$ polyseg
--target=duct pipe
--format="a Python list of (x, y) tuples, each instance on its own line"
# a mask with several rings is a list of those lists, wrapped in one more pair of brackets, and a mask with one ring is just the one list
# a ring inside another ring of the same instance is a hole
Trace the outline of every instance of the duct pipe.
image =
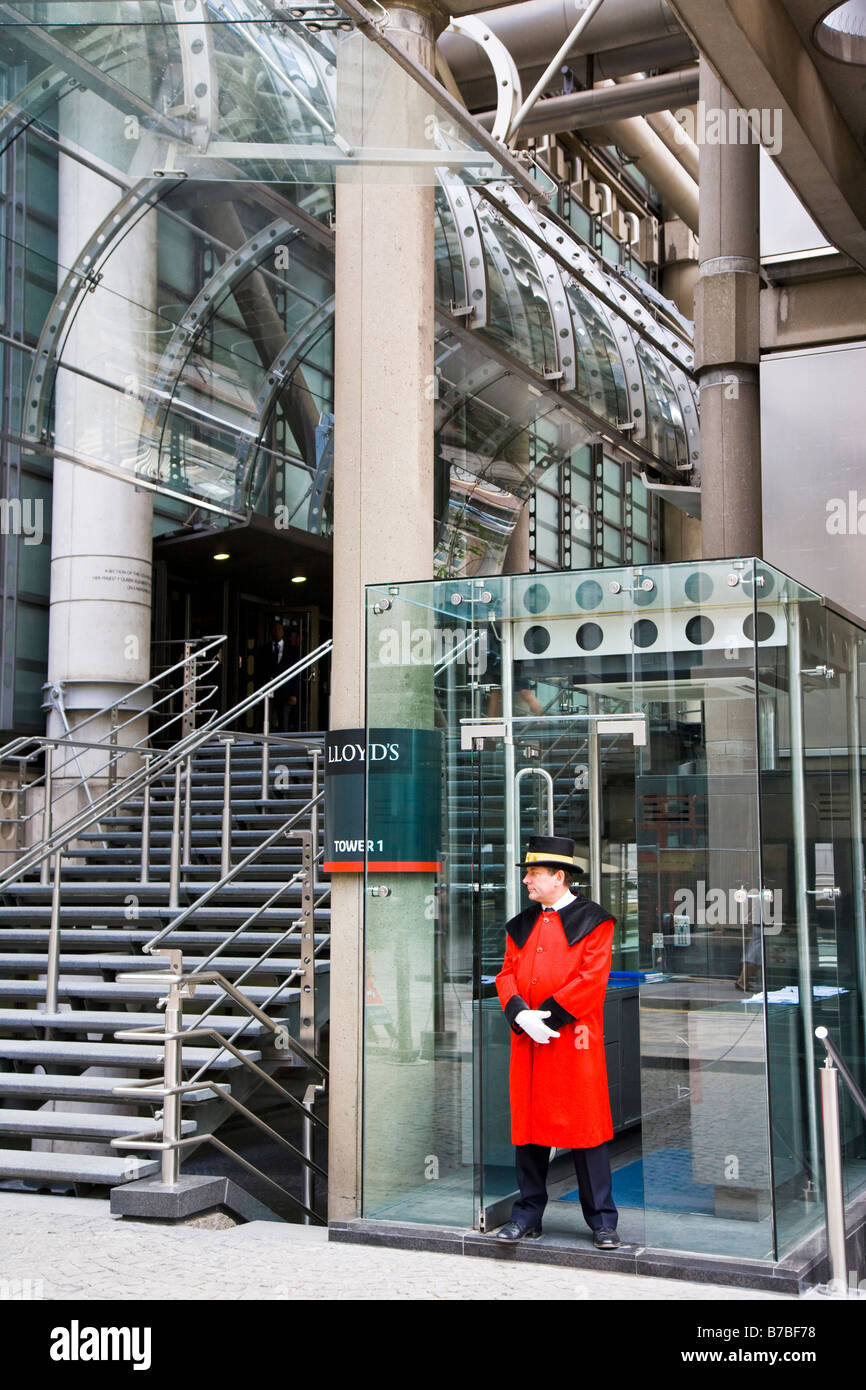
[[(569, 131), (655, 111), (667, 118), (667, 122), (683, 135), (694, 149), (694, 170), (693, 177), (697, 178), (697, 148), (666, 109), (675, 101), (688, 105), (698, 99), (698, 70), (696, 66), (680, 72), (645, 79), (639, 83), (607, 86), (538, 101), (521, 123), (520, 134), (525, 137)], [(477, 117), (488, 130), (492, 128), (496, 113), (490, 110)], [(672, 148), (668, 141), (659, 133), (665, 144)]]
[[(643, 114), (650, 126), (697, 183), (699, 176), (699, 151), (696, 143), (666, 107), (673, 106), (675, 100), (680, 106), (689, 105), (698, 99), (698, 68), (696, 64), (689, 71), (695, 81), (688, 83), (684, 82), (682, 91), (672, 93), (672, 100), (664, 106), (645, 105), (643, 110), (616, 112), (617, 115)], [(658, 83), (663, 79), (647, 78), (643, 71), (616, 79), (623, 86), (640, 84), (642, 91), (645, 83)], [(668, 78), (685, 77), (685, 73), (668, 75)]]
[(670, 210), (674, 211), (691, 230), (697, 234), (699, 212), (698, 185), (643, 117), (631, 117), (594, 128), (592, 133), (595, 143), (614, 143), (637, 164)]
[(665, 146), (682, 165), (688, 174), (697, 182), (699, 175), (699, 149), (688, 133), (676, 120), (669, 109), (647, 114), (646, 119), (648, 124)]
[[(618, 79), (640, 70), (651, 69), (664, 73), (695, 64), (696, 53), (690, 41), (683, 33), (651, 44), (635, 45), (592, 55), (594, 82), (604, 78)], [(460, 92), (469, 110), (482, 110), (494, 105), (498, 88), (491, 68), (479, 77), (459, 80)], [(544, 64), (518, 65), (518, 71), (523, 91), (529, 91), (544, 69)], [(580, 82), (585, 86), (587, 78), (587, 59), (580, 57), (567, 59), (565, 65), (573, 71)]]
[[(534, 65), (542, 72), (556, 49), (562, 45), (572, 31), (581, 10), (589, 6), (585, 3), (575, 5), (574, 0), (523, 0), (516, 4), (483, 12), (483, 21), (506, 46), (519, 67)], [(681, 26), (664, 0), (607, 0), (581, 34), (570, 57), (683, 36)], [(456, 34), (445, 32), (438, 41), (458, 83), (488, 76), (487, 61), (483, 52), (471, 41)]]

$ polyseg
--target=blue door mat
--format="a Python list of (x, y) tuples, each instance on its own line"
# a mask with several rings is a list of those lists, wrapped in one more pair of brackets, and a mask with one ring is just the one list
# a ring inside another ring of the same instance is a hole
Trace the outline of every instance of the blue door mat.
[[(692, 1174), (692, 1156), (688, 1150), (667, 1148), (658, 1151), (644, 1159), (636, 1160), (613, 1172), (613, 1196), (618, 1207), (647, 1207), (654, 1210), (714, 1214), (714, 1187), (695, 1183)], [(558, 1200), (572, 1202), (580, 1202), (577, 1189)]]

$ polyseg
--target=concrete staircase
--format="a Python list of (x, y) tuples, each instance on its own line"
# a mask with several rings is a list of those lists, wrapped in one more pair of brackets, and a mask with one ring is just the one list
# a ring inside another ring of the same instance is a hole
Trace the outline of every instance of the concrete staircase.
[[(153, 981), (119, 980), (118, 975), (167, 969), (165, 959), (144, 954), (142, 947), (219, 879), (223, 781), (223, 744), (203, 744), (193, 760), (189, 862), (182, 865), (179, 909), (168, 907), (173, 777), (152, 787), (148, 883), (140, 883), (142, 800), (128, 803), (87, 834), (63, 860), (57, 1013), (44, 1011), (51, 893), (34, 872), (0, 891), (0, 1187), (84, 1193), (107, 1188), (158, 1172), (159, 1160), (110, 1147), (111, 1139), (159, 1126), (154, 1104), (113, 1095), (115, 1086), (162, 1073), (162, 1046), (117, 1039), (116, 1032), (164, 1024), (158, 1006), (166, 987)], [(210, 966), (240, 986), (247, 998), (267, 1011), (297, 1037), (300, 990), (290, 977), (299, 960), (300, 940), (288, 938), (262, 963), (260, 956), (300, 915), (301, 883), (290, 888)], [(261, 746), (239, 738), (232, 751), (232, 861), (235, 865), (312, 796), (312, 760), (302, 749), (272, 748), (268, 798), (261, 800)], [(300, 867), (300, 842), (279, 842), (193, 914), (161, 946), (183, 949), (183, 970), (195, 969)], [(239, 1060), (202, 1037), (182, 1049), (186, 1076), (214, 1057), (208, 1076), (247, 1104), (256, 1080)], [(228, 1037), (249, 1017), (217, 984), (202, 984), (184, 1005), (184, 1026), (194, 1026), (196, 1013), (219, 1000), (206, 1024)], [(287, 1051), (277, 1052), (265, 1026), (251, 1019), (237, 1045), (270, 1074), (296, 1071), (299, 1084), (306, 1076)], [(184, 1134), (213, 1134), (230, 1109), (214, 1091), (202, 1091), (184, 1101)], [(316, 943), (325, 943), (317, 964), (317, 1026), (321, 1034), (327, 1022), (329, 906), (315, 913)], [(316, 884), (316, 900), (328, 888)]]

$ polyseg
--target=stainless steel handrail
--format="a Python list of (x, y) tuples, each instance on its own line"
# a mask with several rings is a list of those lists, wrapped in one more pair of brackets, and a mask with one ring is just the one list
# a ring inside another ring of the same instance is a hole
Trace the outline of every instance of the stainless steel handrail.
[[(21, 736), (0, 749), (0, 761), (17, 763), (19, 771), (19, 796), (45, 784), (44, 804), (30, 812), (14, 817), (20, 837), (34, 817), (43, 816), (43, 839), (53, 825), (53, 806), (82, 789), (91, 808), (94, 804), (90, 782), (108, 776), (109, 784), (116, 783), (117, 764), (126, 754), (143, 754), (154, 738), (162, 738), (178, 719), (187, 718), (206, 704), (218, 690), (218, 684), (204, 685), (204, 681), (219, 666), (219, 655), (209, 657), (203, 666), (202, 659), (226, 642), (225, 636), (200, 639), (204, 645), (116, 700), (92, 714), (71, 728), (61, 699), (54, 701), (64, 723), (64, 733), (56, 736)], [(183, 709), (130, 745), (121, 744), (122, 731), (136, 721), (151, 718), (168, 702), (188, 694), (190, 690), (198, 692), (192, 701), (185, 701)], [(128, 718), (118, 721), (117, 714), (148, 689), (155, 691), (176, 671), (191, 668), (193, 673), (179, 686), (170, 688), (148, 704), (132, 709)], [(110, 718), (109, 740), (94, 741), (79, 737), (95, 720)], [(86, 748), (108, 755), (106, 760), (85, 773), (81, 767), (80, 750)], [(44, 772), (30, 781), (24, 781), (28, 764), (41, 755), (44, 759)], [(65, 773), (73, 763), (78, 778), (71, 784)], [(61, 751), (70, 753), (61, 763), (57, 756)], [(56, 783), (61, 783), (56, 795), (52, 793)]]
[(825, 1047), (825, 1061), (820, 1070), (822, 1121), (824, 1146), (824, 1189), (828, 1252), (831, 1277), (826, 1289), (831, 1295), (845, 1297), (860, 1291), (855, 1269), (849, 1288), (847, 1260), (839, 1092), (839, 1076), (844, 1081), (849, 1093), (862, 1114), (866, 1117), (866, 1100), (843, 1059), (830, 1038), (826, 1027), (818, 1026), (813, 1034)]
[[(144, 944), (143, 951), (148, 954), (152, 954), (165, 938), (178, 929), (195, 911), (204, 906), (224, 887), (231, 882), (263, 853), (283, 837), (298, 820), (321, 802), (325, 792), (321, 792), (297, 812), (285, 823), (272, 832), (242, 860), (214, 883), (193, 903), (181, 911), (177, 917), (152, 938)], [(284, 884), (283, 890), (290, 885)]]
[[(249, 1014), (248, 1022), (257, 1021), (270, 1030), (281, 1046), (289, 1049), (324, 1080), (328, 1070), (278, 1023), (251, 1001), (219, 971), (183, 972), (181, 952), (170, 948), (161, 953), (169, 959), (170, 970), (143, 975), (137, 971), (118, 975), (119, 981), (136, 981), (168, 985), (165, 1028), (130, 1029), (117, 1032), (114, 1037), (124, 1041), (164, 1042), (163, 1085), (147, 1080), (114, 1088), (115, 1095), (138, 1100), (162, 1100), (162, 1140), (149, 1139), (150, 1131), (142, 1131), (110, 1141), (114, 1147), (161, 1152), (162, 1182), (172, 1185), (178, 1183), (181, 1148), (211, 1142), (302, 1210), (304, 1220), (322, 1221), (312, 1207), (311, 1175), (327, 1178), (325, 1170), (312, 1159), (312, 1125), (327, 1133), (328, 1124), (314, 1113), (309, 1092), (324, 1090), (322, 1082), (308, 1089), (303, 1103), (217, 1029), (197, 1025), (185, 1030), (182, 1025), (183, 997), (193, 997), (198, 983), (213, 982)], [(205, 1090), (219, 1095), (300, 1162), (304, 1172), (306, 1201), (301, 1201), (211, 1133), (182, 1137), (181, 1103), (185, 1094)], [(304, 1152), (298, 1149), (217, 1082), (201, 1082), (197, 1075), (185, 1083), (182, 1074), (184, 1041), (203, 1036), (214, 1037), (240, 1063), (302, 1113), (304, 1124)]]
[(333, 643), (329, 640), (241, 701), (206, 726), (187, 735), (166, 751), (154, 754), (153, 766), (139, 768), (107, 791), (89, 808), (70, 819), (0, 873), (0, 885), (16, 879), (47, 857), (67, 847), (70, 841), (99, 823), (102, 816), (109, 813), (161, 779), (194, 754), (206, 742), (235, 723), (241, 716), (316, 663), (331, 651)]

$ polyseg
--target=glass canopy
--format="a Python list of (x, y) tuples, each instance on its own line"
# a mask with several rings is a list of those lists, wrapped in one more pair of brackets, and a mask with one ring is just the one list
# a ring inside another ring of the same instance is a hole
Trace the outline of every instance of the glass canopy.
[[(22, 377), (24, 406), (15, 441), (29, 454), (64, 456), (118, 474), (227, 518), (266, 513), (280, 525), (322, 534), (331, 528), (335, 176), (385, 178), (435, 180), (437, 328), (436, 377), (438, 573), (498, 570), (522, 504), (546, 470), (596, 442), (613, 458), (677, 481), (700, 460), (692, 350), (675, 318), (590, 251), (559, 220), (530, 205), (499, 167), (466, 161), (473, 136), (332, 6), (274, 14), (271, 6), (137, 0), (133, 3), (25, 4), (0, 7), (0, 121), (7, 183), (18, 186), (20, 149), (37, 152), (40, 178), (31, 180), (24, 223), (7, 214), (2, 225), (10, 264), (24, 282), (26, 334), (6, 347), (10, 376)], [(400, 106), (418, 115), (391, 129), (376, 101), (394, 77)], [(340, 151), (335, 130), (351, 135)]]

